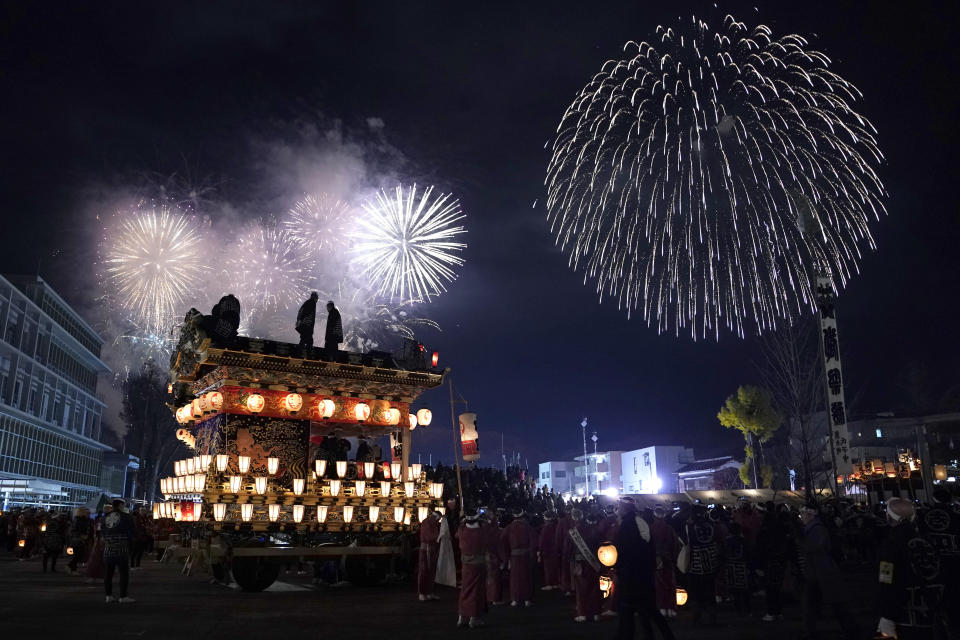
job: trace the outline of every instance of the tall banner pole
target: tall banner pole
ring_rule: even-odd
[[[449,386],[450,399],[451,421],[453,433],[454,444],[453,448],[458,492],[458,501],[459,507],[462,511],[464,507],[462,496],[461,473],[461,469],[459,456],[460,436],[460,431],[455,413],[452,377],[448,380]]]
[[[832,482],[834,497],[839,497],[839,484],[837,480],[840,475],[846,476],[853,472],[849,449],[849,439],[836,316],[836,294],[830,271],[823,270],[817,277],[817,296],[820,324],[820,337],[821,355],[825,371],[826,413],[829,430],[829,441],[833,473]]]

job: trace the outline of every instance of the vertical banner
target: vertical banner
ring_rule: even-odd
[[[479,439],[477,429],[477,413],[467,412],[459,415],[459,422],[461,438],[462,456],[465,461],[476,461],[479,457]]]
[[[835,306],[836,298],[831,277],[827,275],[820,275],[817,279],[817,298],[819,311],[822,347],[822,356],[824,360],[827,404],[827,417],[831,435],[830,441],[838,475],[847,476],[853,472],[849,448],[850,448],[839,346]]]

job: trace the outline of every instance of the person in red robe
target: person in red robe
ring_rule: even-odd
[[[559,588],[559,575],[561,559],[561,551],[558,545],[557,526],[558,526],[557,515],[555,511],[550,510],[544,513],[544,524],[539,533],[538,552],[539,560],[542,565],[544,585],[541,590],[548,591]]]
[[[573,528],[575,523],[569,513],[564,513],[559,516],[556,532],[556,547],[559,551],[560,557],[559,587],[565,596],[572,596],[573,588],[571,569],[572,557],[568,556],[566,542],[569,530]]]
[[[486,571],[488,534],[476,511],[468,509],[463,522],[458,529],[457,536],[461,557],[461,587],[458,606],[458,627],[468,626],[472,628],[483,626],[482,616],[486,611]]]
[[[501,537],[504,554],[509,558],[510,572],[510,588],[511,606],[518,606],[522,603],[526,606],[532,606],[532,575],[533,557],[531,553],[531,545],[533,541],[533,530],[523,509],[514,512],[514,520],[503,530]]]
[[[605,510],[605,515],[600,521],[598,526],[599,530],[598,540],[600,544],[613,541],[619,531],[620,523],[615,506],[608,506]],[[617,615],[617,594],[615,589],[613,593],[609,598],[602,599],[601,605],[602,611],[601,616],[606,616],[613,617]]]
[[[676,617],[676,581],[675,568],[680,549],[679,537],[667,519],[668,513],[665,507],[659,505],[653,510],[654,518],[651,533],[656,555],[655,586],[657,607],[665,617]]]
[[[501,541],[501,530],[496,512],[491,510],[486,513],[487,519],[487,524],[483,529],[486,542],[486,558],[487,562],[486,581],[486,598],[488,603],[495,606],[504,604],[503,593],[503,571],[506,565],[506,558],[503,553],[503,549]]]
[[[598,526],[599,518],[592,513],[585,522],[581,509],[573,509],[571,515],[574,522],[573,530],[577,532],[584,543],[582,548],[576,541],[572,531],[568,531],[566,543],[567,554],[573,559],[573,577],[576,606],[575,622],[595,621],[599,620],[602,600],[602,593],[599,587],[599,574],[593,563],[599,544],[599,530]]]
[[[417,584],[419,601],[435,600],[440,599],[434,593],[434,586],[439,548],[440,520],[441,516],[440,512],[434,511],[420,524],[420,541]]]

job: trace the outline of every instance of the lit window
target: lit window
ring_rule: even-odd
[[[876,428],[875,433],[876,431],[876,437],[879,438],[877,439],[882,438],[882,431],[880,428]]]

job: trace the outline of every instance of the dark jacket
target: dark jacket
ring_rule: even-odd
[[[635,518],[633,515],[623,518],[614,540],[618,555],[615,567],[617,589],[620,597],[628,601],[654,597],[654,574],[656,567],[655,547],[652,542],[644,539],[641,534]]]
[[[325,342],[337,343],[338,344],[343,342],[343,331],[340,312],[335,308],[328,312],[328,316],[325,333]]]
[[[312,335],[314,331],[316,312],[317,299],[311,296],[300,307],[297,315],[295,328],[298,333],[303,334],[308,334]]]
[[[799,545],[803,563],[803,576],[805,581],[820,588],[824,603],[837,603],[849,601],[852,597],[842,573],[834,557],[830,532],[820,520],[816,519],[805,526],[802,538]]]
[[[121,559],[129,556],[131,544],[134,533],[134,523],[131,515],[120,511],[112,511],[103,518],[104,559]]]
[[[880,616],[894,621],[900,627],[929,628],[933,626],[935,617],[942,605],[945,588],[939,555],[935,546],[920,536],[912,522],[905,521],[892,528],[881,547],[879,557],[879,602]]]

